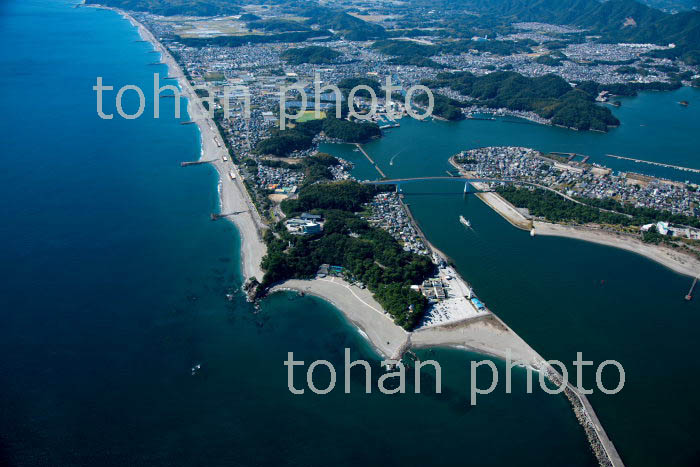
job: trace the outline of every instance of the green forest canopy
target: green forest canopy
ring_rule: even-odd
[[[533,216],[541,217],[552,222],[558,222],[595,223],[628,226],[640,226],[651,223],[662,221],[694,227],[700,227],[700,220],[696,217],[673,213],[650,208],[639,208],[629,204],[624,204],[611,198],[598,199],[586,198],[579,198],[585,205],[577,204],[549,191],[539,189],[519,188],[511,186],[497,187],[497,192],[512,204],[519,208],[527,208]],[[606,209],[614,212],[608,212],[602,211],[598,208]]]
[[[594,96],[580,89],[575,89],[561,77],[551,74],[540,77],[530,78],[511,71],[499,71],[483,76],[477,76],[469,72],[439,73],[434,80],[428,80],[423,83],[431,88],[448,87],[474,99],[480,104],[492,108],[504,108],[520,111],[532,111],[544,118],[551,119],[553,124],[581,130],[592,130],[607,131],[608,126],[619,126],[619,121],[614,117],[609,109],[596,105]]]
[[[230,15],[236,14],[241,10],[236,1],[228,0],[86,0],[86,4],[97,4],[120,8],[125,10],[138,11],[147,11],[156,14],[166,16],[184,15],[189,16],[207,16]]]
[[[304,63],[315,64],[327,64],[335,62],[338,57],[342,56],[342,54],[328,47],[318,46],[310,46],[308,47],[296,48],[288,49],[282,53],[280,57],[288,63],[294,65],[299,65]]]
[[[413,284],[419,284],[433,273],[435,267],[428,257],[404,251],[400,244],[386,231],[372,227],[354,213],[362,209],[364,203],[369,202],[378,191],[375,187],[351,181],[314,184],[303,188],[298,199],[283,201],[282,208],[289,217],[307,211],[323,214],[325,221],[323,233],[313,236],[296,236],[288,234],[283,226],[277,226],[276,231],[280,237],[276,238],[272,233],[266,234],[268,253],[262,263],[265,275],[261,284],[261,291],[278,282],[291,278],[312,278],[323,263],[345,267],[354,279],[363,282],[381,305],[393,318],[396,323],[406,329],[412,329],[419,323],[428,305],[424,296],[409,287]]]
[[[341,119],[336,119],[334,115],[330,115],[326,118],[304,122],[297,122],[294,128],[282,130],[273,130],[268,138],[262,140],[256,145],[255,152],[262,155],[269,154],[283,157],[295,151],[309,149],[313,143],[313,138],[322,131],[327,137],[353,143],[360,143],[381,135],[381,131],[376,123],[352,121]]]

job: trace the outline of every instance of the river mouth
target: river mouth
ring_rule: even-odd
[[[403,196],[421,227],[434,245],[454,260],[459,272],[470,282],[489,307],[544,357],[570,362],[580,350],[595,360],[617,359],[624,365],[628,379],[622,392],[614,396],[595,394],[589,397],[603,425],[625,461],[634,465],[654,465],[650,458],[690,458],[693,454],[688,445],[679,441],[693,424],[684,407],[697,405],[691,394],[681,388],[681,380],[694,385],[700,367],[686,350],[693,337],[688,327],[698,324],[698,302],[683,300],[693,280],[636,254],[572,239],[531,236],[526,232],[515,228],[473,195],[463,195],[462,182],[425,182],[402,185]],[[590,155],[592,160],[620,170],[630,170],[627,160],[617,166],[605,155],[614,151],[656,161],[694,167],[698,164],[689,154],[691,141],[687,137],[670,142],[677,152],[649,150],[667,141],[658,139],[658,134],[672,131],[673,122],[652,130],[639,126],[640,119],[649,118],[662,124],[652,113],[655,106],[668,110],[667,118],[682,119],[682,125],[689,125],[676,102],[682,96],[700,94],[696,89],[684,88],[675,92],[647,93],[628,99],[616,113],[623,126],[604,135],[533,125],[520,125],[499,121],[421,122],[401,119],[401,128],[389,129],[381,140],[362,145],[389,178],[443,176],[452,169],[447,160],[461,150],[492,145],[511,145]],[[342,146],[326,146],[320,149],[355,162],[355,177],[361,180],[378,178],[376,171],[362,157]],[[695,174],[642,164],[628,163],[638,172],[696,182]],[[465,229],[458,217],[470,219],[473,229]],[[664,405],[649,404],[659,394],[663,394]],[[662,419],[672,434],[655,424]],[[639,345],[640,336],[654,345]],[[626,105],[630,113],[619,116]],[[631,145],[631,135],[640,137]],[[665,319],[658,312],[668,310]],[[391,163],[392,156],[403,150]]]

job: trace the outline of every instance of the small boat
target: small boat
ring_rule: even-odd
[[[680,105],[686,107],[690,104],[689,103],[687,100],[683,100],[679,102]]]
[[[471,224],[469,220],[460,215],[459,220],[462,224],[469,228],[471,228]]]
[[[201,368],[201,364],[197,364],[191,368],[191,375],[194,376]]]

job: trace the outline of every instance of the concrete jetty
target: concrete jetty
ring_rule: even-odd
[[[692,300],[692,297],[694,289],[697,283],[698,279],[699,278],[695,277],[692,283],[688,293],[685,297],[685,300],[689,301]]]
[[[180,163],[180,167],[185,167],[195,165],[205,164],[214,162],[217,160],[197,160],[195,161],[185,161]]]
[[[378,166],[375,162],[364,149],[361,144],[357,143],[354,143],[357,147],[365,156],[374,167],[381,176],[381,177],[385,178],[386,176],[384,173]]]
[[[696,169],[682,166],[675,165],[663,163],[651,161],[627,157],[610,154],[606,154],[607,157],[615,158],[615,159],[631,161],[637,163],[641,163],[667,168],[695,173],[700,173],[700,169]]]
[[[465,347],[481,353],[505,359],[505,349],[517,350],[514,359],[525,365],[545,373],[549,380],[560,386],[563,376],[532,348],[513,330],[491,310],[490,316],[491,324],[480,320],[454,325],[437,326],[430,330],[414,331],[411,336],[413,347],[451,344]],[[602,426],[592,406],[585,395],[580,393],[577,388],[567,381],[564,393],[571,404],[578,421],[584,429],[590,445],[600,465],[605,466],[622,467],[624,464],[618,452]],[[418,225],[409,208],[400,197],[401,202],[415,230],[434,254],[449,262],[449,258],[431,244]],[[498,199],[503,199],[493,192],[476,196],[492,195]],[[458,165],[450,158],[451,164],[461,172]],[[485,339],[489,334],[493,334],[494,340]]]

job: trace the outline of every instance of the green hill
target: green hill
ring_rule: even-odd
[[[653,43],[661,45],[674,43],[678,46],[667,55],[682,58],[688,62],[700,61],[700,11],[686,11],[675,14],[666,13],[633,0],[612,0],[601,2],[594,0],[467,0],[462,3],[465,8],[470,8],[492,18],[500,18],[503,24],[518,21],[534,21],[575,26],[587,29],[593,33],[602,35],[604,41]]]
[[[384,38],[386,36],[386,32],[384,28],[378,25],[366,22],[360,19],[343,12],[339,12],[329,9],[324,9],[321,11],[315,11],[316,16],[310,20],[324,28],[331,29],[345,38],[349,40],[356,40],[360,41]],[[322,14],[324,10],[326,14]]]
[[[580,130],[590,130],[607,131],[608,127],[619,125],[619,121],[614,117],[609,109],[595,104],[594,96],[582,90],[573,88],[562,78],[552,74],[534,78],[526,77],[515,72],[500,71],[483,76],[477,76],[469,72],[441,73],[433,80],[423,82],[432,89],[444,87],[449,87],[464,95],[472,97],[481,105],[491,108],[505,108],[518,111],[532,111],[544,118],[551,119],[553,124]]]
[[[341,53],[327,47],[317,46],[309,46],[300,48],[288,49],[281,54],[281,58],[291,65],[299,65],[304,63],[315,64],[327,64],[335,62],[338,57],[342,56]]]
[[[147,11],[156,14],[166,16],[184,15],[187,16],[207,16],[230,15],[239,13],[240,9],[236,1],[228,0],[86,0],[86,4],[97,4],[129,10],[136,11]]]

